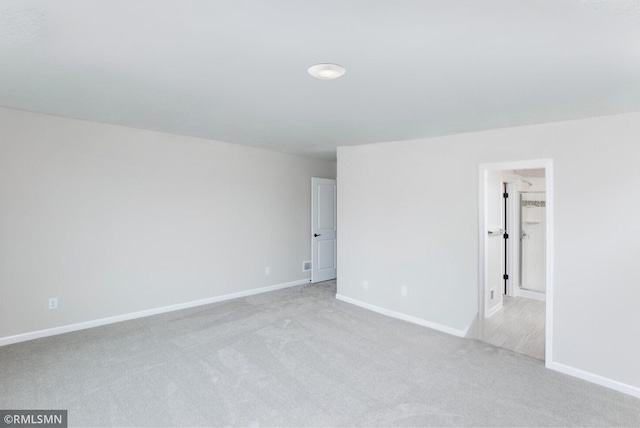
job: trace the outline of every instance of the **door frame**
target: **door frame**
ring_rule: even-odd
[[[337,180],[315,177],[311,177],[311,228],[310,232],[311,244],[311,274],[310,282],[314,283],[326,280],[317,278],[315,276],[318,269],[317,241],[313,234],[315,229],[314,224],[314,220],[318,206],[318,202],[316,193],[316,188],[318,184],[329,184],[334,186],[334,199],[333,203],[334,211],[334,231],[335,235],[334,242],[334,266],[336,270],[336,275],[333,279],[337,278]]]
[[[546,290],[545,313],[545,367],[550,368],[553,363],[553,306],[554,298],[553,267],[554,205],[553,182],[553,159],[537,159],[530,160],[480,164],[479,168],[478,231],[478,280],[478,339],[482,339],[485,316],[485,296],[489,293],[488,266],[488,244],[487,235],[488,225],[486,221],[488,204],[486,199],[487,191],[487,171],[545,168],[546,214]]]

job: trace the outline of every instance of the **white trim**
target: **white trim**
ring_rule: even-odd
[[[336,294],[336,299],[348,303],[382,314],[387,316],[405,321],[459,337],[466,337],[470,326],[468,326],[463,330],[457,329],[409,315],[369,304],[340,294]]]
[[[554,310],[553,306],[554,286],[554,246],[553,242],[554,232],[554,183],[553,160],[546,160],[545,165],[546,219],[546,276],[545,299],[545,314],[546,318],[545,339],[545,364],[548,368],[553,362],[553,316]]]
[[[72,324],[0,338],[0,346],[3,346],[26,341],[91,328],[105,325],[149,316],[169,312],[190,308],[199,306],[248,296],[305,284],[309,284],[309,278],[295,281],[263,287],[243,291],[199,300],[172,305],[104,318]]]
[[[516,297],[520,297],[541,301],[546,301],[546,297],[545,293],[528,290],[519,288],[520,287],[515,287],[515,295]]]
[[[491,309],[485,314],[485,318],[489,318],[498,312],[503,308],[503,302],[501,301],[495,306]]]
[[[478,180],[478,293],[478,302],[479,306],[478,311],[478,339],[482,339],[484,319],[486,315],[486,300],[488,279],[486,275],[486,268],[485,253],[488,253],[487,241],[484,235],[488,232],[486,223],[487,213],[487,204],[485,203],[486,183],[486,169],[483,165],[479,165],[478,171],[479,175]]]
[[[547,364],[547,368],[575,377],[591,382],[598,385],[612,389],[625,394],[640,398],[640,388],[617,381],[598,375],[562,364],[554,361],[551,365]]]

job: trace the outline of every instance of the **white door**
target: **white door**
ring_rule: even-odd
[[[328,280],[336,278],[337,245],[336,244],[336,181],[331,179],[312,178],[312,223],[311,227],[312,255],[312,267],[311,282],[314,283]]]
[[[486,176],[485,200],[486,212],[485,217],[487,234],[486,251],[485,255],[486,259],[486,270],[487,280],[485,294],[485,318],[493,315],[502,305],[502,300],[504,285],[504,246],[503,211],[503,186],[502,177],[500,171],[487,171]]]

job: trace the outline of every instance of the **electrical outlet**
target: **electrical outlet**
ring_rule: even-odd
[[[490,299],[493,300],[495,295],[495,289],[491,289],[490,292]]]
[[[270,267],[266,267],[265,270],[265,275],[270,275]]]
[[[402,286],[401,289],[401,295],[404,297],[406,297],[408,293],[408,290],[406,286]]]
[[[57,298],[50,298],[49,301],[49,306],[48,306],[50,310],[55,309],[57,309],[58,305],[58,303]]]
[[[367,279],[366,281],[365,279],[363,282],[363,289],[367,289],[369,288],[368,283]]]

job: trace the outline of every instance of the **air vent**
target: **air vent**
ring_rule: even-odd
[[[311,261],[306,261],[304,262],[303,263],[303,270],[304,272],[312,270],[311,269]]]

